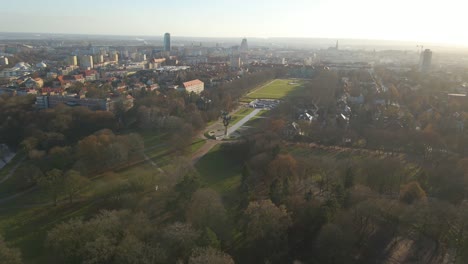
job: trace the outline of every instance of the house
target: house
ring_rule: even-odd
[[[301,129],[298,123],[294,122],[293,122],[289,124],[284,128],[283,133],[286,138],[291,139],[297,136],[303,136],[304,134],[304,133]]]
[[[24,82],[25,87],[28,88],[42,88],[44,84],[44,81],[40,78],[27,78]]]
[[[85,70],[83,74],[86,81],[95,81],[99,79],[99,75],[97,71],[95,70]]]

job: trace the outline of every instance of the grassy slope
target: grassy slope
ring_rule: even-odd
[[[241,179],[242,164],[237,161],[231,159],[226,153],[221,150],[219,145],[214,148],[196,164],[196,168],[201,178],[202,184],[219,192],[225,200],[229,203],[233,202],[235,199],[237,190],[240,185]]]

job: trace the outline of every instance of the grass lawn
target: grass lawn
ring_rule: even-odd
[[[167,134],[150,131],[144,131],[142,132],[136,132],[138,133],[142,136],[144,143],[145,148],[150,147],[163,143],[164,143],[165,139],[167,139]]]
[[[194,153],[198,151],[199,149],[205,145],[206,141],[205,139],[195,139],[192,143],[190,147],[190,153]]]
[[[283,79],[278,79],[258,89],[253,92],[246,95],[245,97],[251,99],[280,99],[288,95],[292,91],[299,87],[303,85],[302,81],[297,80]]]
[[[232,159],[225,153],[221,150],[219,145],[214,148],[200,160],[197,163],[195,167],[199,173],[203,185],[219,192],[222,196],[228,200],[235,199],[235,194],[241,182],[242,164]]]

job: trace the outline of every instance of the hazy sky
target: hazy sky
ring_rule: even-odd
[[[468,4],[467,0],[307,0],[197,0],[79,0],[75,1],[63,0],[1,0],[0,19],[0,32],[82,33],[89,34],[134,35],[161,35],[165,32],[171,32],[173,36],[218,37],[311,37],[404,40],[460,44],[468,46],[468,20],[466,15]]]

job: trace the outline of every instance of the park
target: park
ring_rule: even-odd
[[[303,85],[304,81],[300,80],[292,79],[277,79],[247,94],[244,98],[251,99],[281,99],[287,96],[292,92]]]

